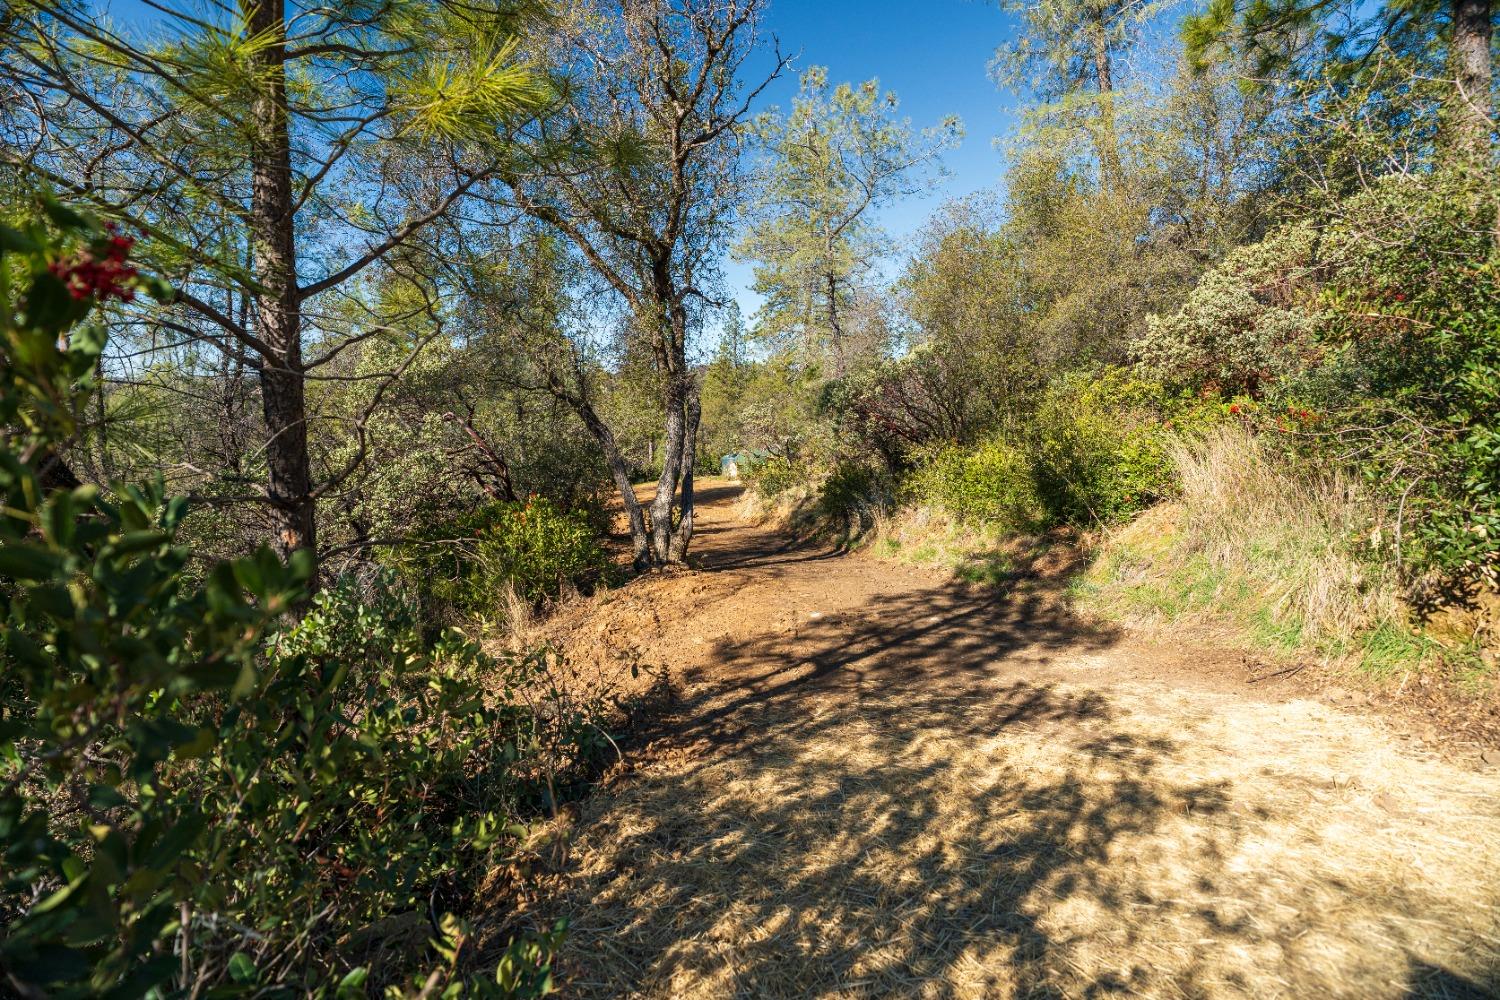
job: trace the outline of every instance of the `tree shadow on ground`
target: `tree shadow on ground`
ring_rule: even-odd
[[[1491,1000],[1500,995],[1500,976],[1491,978],[1487,984],[1455,973],[1442,967],[1426,962],[1413,960],[1409,971],[1407,990],[1402,996],[1412,998],[1431,998],[1435,1000]]]
[[[752,637],[721,639],[669,725],[652,735],[649,766],[605,801],[590,802],[582,867],[562,905],[574,922],[562,976],[574,996],[739,997],[874,996],[969,997],[1249,996],[1431,997],[1491,995],[1500,981],[1406,958],[1422,950],[1400,925],[1354,905],[1375,892],[1379,908],[1420,914],[1429,903],[1419,886],[1363,886],[1342,871],[1290,872],[1243,868],[1247,847],[1285,817],[1289,803],[1241,788],[1178,733],[1110,694],[1072,684],[1052,660],[1101,653],[1119,639],[1112,630],[1078,620],[1055,593],[942,584],[882,598],[846,616],[796,608]],[[1359,949],[1366,935],[1380,937],[1377,964]],[[1325,898],[1348,904],[1340,914],[1319,911]]]
[[[707,740],[733,751],[754,736],[761,719],[779,715],[794,705],[804,708],[811,702],[857,704],[861,710],[879,711],[869,695],[901,692],[922,700],[923,710],[966,734],[977,735],[1009,719],[988,717],[975,704],[991,700],[998,685],[1012,674],[997,667],[1018,653],[1029,656],[1027,678],[1046,677],[1053,657],[1105,650],[1120,638],[1114,627],[1079,619],[1055,593],[1040,591],[1004,593],[987,587],[944,583],[883,597],[851,613],[830,613],[792,607],[783,621],[752,623],[768,633],[718,641],[709,659],[712,669],[688,669],[682,679],[691,693],[667,727],[649,736],[677,744]],[[1035,699],[1046,700],[1046,692],[1039,688]],[[1036,707],[1029,701],[1019,712]]]
[[[859,692],[864,711],[854,723],[826,703],[804,714],[738,719],[723,711],[711,725],[741,734],[731,753],[638,789],[637,807],[602,819],[621,849],[594,885],[592,905],[578,914],[580,945],[601,950],[574,986],[593,995],[810,996],[833,990],[853,995],[917,995],[923,982],[938,987],[936,995],[1063,996],[1054,986],[1057,929],[1041,922],[1033,895],[1086,896],[1104,913],[1123,913],[1138,901],[1100,877],[1120,837],[1149,830],[1171,813],[1213,814],[1225,808],[1225,789],[1214,783],[1174,785],[1152,779],[1155,763],[1173,743],[1115,729],[1105,700],[1014,680],[981,698],[958,690],[916,703],[898,686]],[[953,762],[943,751],[954,722],[975,741],[1020,726],[1068,744],[1076,764],[1038,780]],[[1150,972],[1139,965],[1094,975],[1082,996],[1131,992]],[[1106,777],[1096,773],[1100,762],[1130,760],[1130,769]]]

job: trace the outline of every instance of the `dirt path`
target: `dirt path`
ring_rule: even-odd
[[[633,768],[584,805],[563,903],[573,925],[564,971],[568,996],[911,997],[1481,997],[1500,993],[1500,771],[1474,771],[1434,758],[1378,721],[1246,681],[1244,666],[1227,655],[1147,643],[1076,618],[1045,578],[1002,595],[887,562],[793,545],[736,517],[732,486],[705,490],[698,543],[704,571],[636,582],[590,608],[578,625],[574,656],[641,660],[669,668],[683,694],[676,711]]]

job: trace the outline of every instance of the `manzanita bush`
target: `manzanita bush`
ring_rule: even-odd
[[[1295,222],[1275,230],[1261,243],[1238,250],[1206,274],[1175,314],[1154,320],[1134,348],[1143,369],[1177,388],[1231,401],[1232,415],[1255,422],[1303,460],[1356,471],[1386,507],[1388,557],[1402,570],[1418,608],[1440,607],[1500,589],[1500,270],[1491,179],[1456,171],[1389,176],[1335,205],[1326,220]]]
[[[0,492],[0,593],[5,601],[0,710],[0,992],[55,997],[339,995],[532,996],[547,993],[561,927],[518,937],[477,975],[472,935],[461,917],[471,883],[515,849],[530,804],[547,799],[557,778],[587,767],[605,740],[590,704],[542,713],[527,707],[545,685],[543,657],[497,662],[454,633],[427,649],[390,587],[332,586],[303,608],[310,565],[298,556],[284,563],[268,551],[185,574],[191,552],[176,541],[188,504],[155,485],[78,486],[63,462],[100,367],[105,331],[87,320],[102,300],[170,294],[128,265],[129,239],[49,200],[44,221],[24,231],[0,227]]]

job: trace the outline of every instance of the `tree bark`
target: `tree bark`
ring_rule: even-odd
[[[247,12],[249,33],[257,37],[273,37],[279,40],[255,54],[264,83],[251,108],[254,131],[252,142],[251,236],[253,268],[259,288],[253,299],[258,336],[271,352],[261,358],[260,371],[262,406],[267,435],[268,496],[273,518],[275,547],[283,557],[304,549],[316,554],[316,526],[306,420],[305,376],[302,364],[300,299],[297,282],[290,139],[286,98],[284,0],[254,0]]]
[[[701,420],[701,388],[695,384],[690,390],[686,410],[686,424],[683,448],[679,523],[673,535],[669,556],[672,562],[684,562],[693,535],[695,505],[694,488],[694,470],[696,459],[698,430]]]
[[[501,498],[513,502],[519,500],[514,487],[509,463],[477,429],[472,422],[473,408],[469,407],[469,416],[461,416],[455,411],[447,411],[442,415],[442,419],[449,422],[457,423],[469,438],[473,446],[480,454],[482,461],[489,466],[491,473],[500,484]],[[475,476],[480,479],[483,487],[482,477]]]
[[[1104,185],[1112,190],[1118,190],[1122,177],[1113,104],[1113,88],[1111,59],[1105,25],[1101,17],[1090,25],[1089,34],[1098,91],[1099,108],[1096,143]]]
[[[674,534],[673,517],[674,503],[681,471],[687,420],[687,393],[682,377],[669,378],[664,396],[665,436],[663,451],[663,467],[651,506],[651,548],[656,564],[663,565],[680,560],[685,554],[685,546],[678,551],[674,560],[673,542]]]
[[[1453,26],[1452,57],[1457,87],[1454,128],[1458,154],[1465,161],[1483,169],[1489,168],[1492,155],[1492,81],[1491,42],[1493,30],[1492,0],[1453,0],[1452,13]]]
[[[636,570],[644,570],[650,564],[650,541],[643,510],[630,480],[628,467],[611,430],[599,416],[587,399],[570,395],[564,397],[601,447],[614,482],[620,493],[626,512],[633,543],[633,565]]]
[[[835,375],[838,379],[846,375],[845,348],[842,328],[838,310],[838,278],[831,270],[825,275],[826,283],[825,293],[827,302],[829,325],[833,340]],[[828,252],[830,261],[832,257],[831,246]]]

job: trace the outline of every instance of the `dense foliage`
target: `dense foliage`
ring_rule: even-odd
[[[1389,507],[1393,533],[1391,556],[1417,576],[1426,597],[1467,596],[1500,583],[1499,489],[1500,289],[1496,277],[1493,203],[1461,175],[1441,174],[1420,178],[1396,176],[1341,202],[1325,224],[1293,223],[1209,271],[1177,312],[1152,324],[1137,346],[1143,367],[1188,389],[1248,397],[1300,454],[1357,469]]]
[[[419,587],[430,616],[439,620],[458,614],[482,615],[496,611],[498,598],[509,588],[533,606],[558,595],[566,587],[592,587],[608,577],[613,567],[600,543],[596,518],[581,510],[567,511],[543,496],[523,501],[496,501],[450,519],[432,521],[415,544],[395,550],[391,560]]]
[[[554,933],[518,938],[485,975],[470,975],[476,960],[460,912],[473,906],[471,875],[503,860],[526,831],[524,818],[554,804],[605,744],[598,706],[557,701],[543,656],[494,661],[454,632],[429,648],[393,584],[331,586],[303,607],[312,564],[302,555],[285,564],[268,550],[187,573],[192,553],[177,537],[188,504],[156,485],[71,486],[57,468],[91,395],[105,333],[85,320],[101,298],[130,299],[140,286],[164,294],[124,265],[128,244],[51,202],[50,226],[78,236],[58,242],[47,227],[0,230],[5,444],[0,459],[7,508],[0,524],[0,584],[5,596],[4,685],[0,692],[0,848],[4,857],[0,963],[11,986],[29,996],[139,996],[164,989],[250,995],[268,989],[358,996],[377,981],[398,990],[442,983],[454,995],[533,995],[547,991]]]

